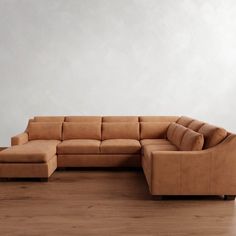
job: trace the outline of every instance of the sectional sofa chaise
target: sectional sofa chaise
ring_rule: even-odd
[[[97,116],[56,116],[52,117],[38,116],[29,120],[27,128],[23,133],[11,138],[12,146],[0,152],[0,178],[35,178],[48,179],[58,167],[142,167],[151,193],[156,196],[169,195],[222,195],[227,199],[234,199],[236,194],[236,135],[228,132],[224,129],[206,123],[189,117],[181,116],[107,116],[103,117]]]

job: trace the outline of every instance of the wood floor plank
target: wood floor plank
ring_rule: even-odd
[[[142,235],[159,235],[168,236],[172,235],[183,236],[191,235],[224,236],[236,235],[236,226],[235,201],[224,201],[218,197],[199,197],[165,198],[161,201],[153,201],[148,191],[147,185],[142,171],[70,171],[66,171],[58,171],[54,173],[49,182],[32,182],[28,181],[20,182],[0,182],[0,236],[6,236],[22,235],[27,236],[56,235]]]

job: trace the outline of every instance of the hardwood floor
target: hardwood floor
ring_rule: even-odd
[[[192,198],[167,198],[161,201],[153,201],[149,194],[146,182],[142,172],[138,171],[70,170],[65,171],[58,171],[54,173],[49,182],[32,182],[28,181],[20,182],[0,182],[0,236],[10,235],[11,236],[17,235],[21,236],[61,235],[65,236],[70,235],[141,235],[186,236],[191,235],[198,236],[219,236],[224,235],[230,236],[236,235],[236,226],[235,201],[224,201],[220,198],[215,197],[211,198],[204,197]]]

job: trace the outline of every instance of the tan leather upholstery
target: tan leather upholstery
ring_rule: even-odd
[[[32,140],[34,141],[29,141],[28,143],[21,145],[14,146],[10,148],[4,150],[0,152],[0,163],[41,163],[49,161],[56,153],[56,147],[60,142],[61,141],[53,140]]]
[[[0,178],[48,178],[53,174],[57,167],[57,157],[55,154],[52,158],[45,163],[0,163]]]
[[[171,142],[166,139],[143,139],[141,140],[140,141],[141,145],[143,146],[147,145],[160,144],[171,144]]]
[[[223,142],[216,146],[207,150],[195,151],[154,151],[151,156],[151,166],[150,173],[148,177],[150,192],[154,195],[236,195],[236,176],[235,172],[236,160],[236,135],[229,135]],[[149,160],[145,157],[147,161]]]
[[[176,127],[176,123],[172,122],[168,127],[167,131],[167,135],[166,135],[168,140],[172,140],[173,138],[174,132]]]
[[[175,146],[169,143],[170,144],[158,144],[150,145],[143,146],[143,150],[142,163],[143,170],[145,174],[150,190],[151,192],[151,188],[150,186],[152,182],[152,170],[153,172],[152,163],[152,152],[155,151],[174,151],[178,150]]]
[[[89,122],[87,123],[94,122],[101,123],[102,119],[102,117],[98,116],[69,116],[65,117],[65,122]]]
[[[187,127],[190,129],[192,129],[192,130],[197,132],[205,123],[201,121],[195,120],[194,120],[190,123],[189,124]]]
[[[173,144],[171,142],[166,139],[142,139],[144,140],[140,140],[141,146],[142,146],[141,155],[145,154],[144,153],[144,147],[148,145],[153,145],[151,146],[159,145],[163,145],[167,146],[165,145],[169,146],[167,145],[172,146]]]
[[[179,149],[183,151],[197,151],[202,150],[204,142],[204,138],[203,135],[196,132],[192,130],[188,129],[187,130],[184,135],[181,142]]]
[[[215,146],[225,139],[227,135],[227,131],[225,129],[217,127],[212,125],[206,124],[204,124],[198,131],[198,133],[200,133],[204,135],[204,149],[206,149]]]
[[[67,121],[71,122],[71,129],[67,133],[67,138],[75,138],[61,142],[54,140],[39,140],[27,141],[33,138],[40,139],[62,138],[62,124],[58,125],[58,117],[35,118],[29,125],[28,129],[22,134],[12,138],[13,147],[0,152],[0,177],[31,178],[49,177],[58,166],[63,167],[139,167],[141,163],[151,194],[158,195],[236,195],[236,135],[228,133],[223,129],[186,117],[172,117],[168,116],[162,117],[155,116],[125,117],[88,117],[66,117]],[[204,136],[205,150],[201,150]],[[79,123],[78,129],[73,126],[75,122]],[[173,122],[167,128],[168,122]],[[55,126],[44,125],[49,123]],[[139,142],[140,135],[142,140]],[[56,151],[59,153],[57,158]]]
[[[29,140],[61,140],[62,127],[62,123],[58,122],[31,122],[29,125],[29,131],[28,129],[29,135]]]
[[[100,151],[104,154],[139,154],[140,152],[141,146],[139,141],[130,139],[112,139],[108,140],[105,140],[101,142]]]
[[[187,127],[193,120],[193,118],[188,117],[184,116],[181,116],[177,121],[177,123],[183,126]]]
[[[143,152],[145,156],[150,156],[153,151],[177,151],[178,149],[175,145],[171,144],[154,144],[152,145],[147,145],[143,147],[144,151],[145,152]]]
[[[139,117],[137,116],[104,116],[102,120],[104,122],[137,122],[139,121]]]
[[[140,116],[139,119],[140,122],[175,122],[180,118],[177,116]]]
[[[143,139],[161,139],[166,137],[167,130],[170,123],[171,122],[141,122],[140,125],[141,130],[140,134],[140,138]]]
[[[25,132],[23,133],[22,133],[11,138],[11,146],[20,145],[27,143],[29,138],[28,135],[29,134]]]
[[[181,142],[184,135],[187,130],[187,128],[181,125],[174,123],[175,128],[174,129],[172,136],[169,136],[167,132],[167,137],[169,141],[173,144],[178,147],[180,147]],[[172,127],[170,127],[170,128],[172,132]]]
[[[111,139],[134,139],[139,140],[139,123],[131,122],[116,122],[118,123],[111,122],[113,123],[108,122],[102,124],[102,140]]]
[[[71,155],[58,155],[58,167],[111,167],[141,167],[141,156],[138,154],[85,154],[87,155],[81,154],[73,154],[75,155],[69,154]]]
[[[66,140],[57,145],[57,153],[60,154],[99,154],[100,152],[100,145],[101,141],[97,140],[83,139],[76,139],[72,140]]]
[[[196,132],[183,126],[176,123],[171,123],[171,124],[168,129],[167,133],[167,137],[170,142],[175,145],[178,149],[187,151],[202,150],[204,139],[203,135]]]
[[[64,122],[64,116],[35,116],[34,119],[35,122]]]
[[[101,123],[93,122],[87,123],[89,122],[64,122],[63,125],[63,140],[74,139],[94,139],[101,140]]]

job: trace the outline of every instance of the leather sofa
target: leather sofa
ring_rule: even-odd
[[[236,135],[228,132],[224,129],[189,117],[167,116],[83,116],[36,116],[28,122],[25,132],[16,136],[11,139],[12,146],[0,152],[0,178],[34,178],[47,179],[59,167],[142,167],[149,187],[150,193],[155,196],[172,195],[223,195],[227,199],[234,199],[236,194]]]

